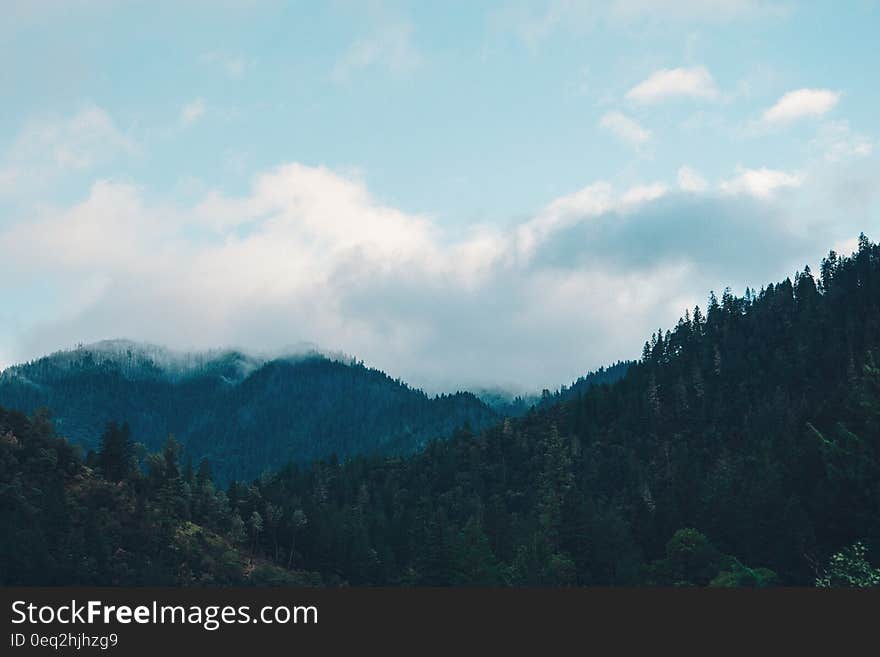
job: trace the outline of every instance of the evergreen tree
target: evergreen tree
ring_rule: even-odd
[[[126,422],[121,425],[110,421],[101,437],[97,460],[98,466],[109,481],[120,481],[129,476],[133,469],[134,447],[130,437],[130,428]]]

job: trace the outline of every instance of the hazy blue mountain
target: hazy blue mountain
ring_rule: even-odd
[[[248,479],[292,461],[305,462],[335,454],[340,457],[373,452],[410,454],[431,438],[447,436],[465,424],[476,430],[497,422],[499,415],[469,392],[431,397],[358,362],[337,360],[314,352],[274,359],[259,358],[235,350],[180,354],[160,347],[118,340],[103,342],[55,354],[0,372],[0,405],[29,413],[44,406],[50,409],[58,433],[91,450],[109,421],[128,421],[134,439],[154,451],[173,433],[194,461],[207,456],[218,479]]]

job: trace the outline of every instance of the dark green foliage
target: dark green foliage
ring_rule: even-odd
[[[97,458],[97,464],[107,480],[114,481],[120,481],[126,478],[134,468],[134,447],[130,437],[130,430],[127,424],[119,425],[114,422],[110,422],[101,438],[100,446]]]
[[[0,411],[0,585],[173,585],[196,586],[321,584],[318,574],[286,570],[267,562],[261,553],[253,556],[233,530],[234,509],[223,492],[216,492],[208,476],[188,481],[181,474],[177,460],[178,446],[171,438],[162,453],[148,457],[149,471],[145,476],[132,467],[125,448],[126,428],[112,425],[103,436],[98,471],[83,463],[77,448],[55,435],[44,413],[30,419],[17,412]]]
[[[579,378],[569,386],[564,385],[554,393],[542,395],[539,406],[551,406],[560,402],[576,399],[584,394],[594,386],[606,384],[612,384],[623,378],[631,365],[636,363],[633,361],[620,361],[607,367],[601,367],[597,370]]]
[[[548,390],[544,390],[541,395],[522,395],[512,396],[504,391],[492,390],[482,390],[477,394],[480,399],[502,416],[511,417],[518,417],[524,415],[534,407],[543,408],[551,406],[560,402],[574,399],[584,394],[592,387],[597,385],[614,383],[623,377],[633,361],[620,361],[608,367],[601,367],[597,370],[579,378],[569,386],[563,385],[556,391],[552,393]]]
[[[686,528],[677,531],[667,544],[665,557],[650,564],[645,570],[647,582],[653,585],[682,587],[699,586],[728,587],[746,587],[763,588],[777,583],[777,577],[773,571],[763,568],[753,569],[743,565],[736,559],[717,550],[702,533],[694,529]]]
[[[816,586],[823,588],[842,587],[863,588],[876,587],[880,586],[880,568],[873,567],[866,558],[867,547],[859,541],[831,556],[828,566],[816,580]]]
[[[89,449],[96,449],[95,439],[109,423],[123,418],[130,424],[131,439],[158,450],[164,437],[173,432],[192,459],[209,458],[216,480],[249,479],[293,461],[304,463],[336,454],[342,457],[371,452],[406,454],[421,448],[429,439],[447,436],[457,427],[485,428],[497,421],[498,415],[468,392],[432,398],[358,362],[344,363],[318,356],[253,363],[238,353],[223,354],[182,372],[155,363],[148,351],[140,355],[134,345],[124,351],[107,352],[97,348],[83,348],[50,356],[22,366],[11,368],[0,375],[0,405],[27,413],[43,407],[51,408],[58,432]]]

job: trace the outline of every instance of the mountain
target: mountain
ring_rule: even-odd
[[[880,446],[880,247],[861,235],[858,252],[844,258],[830,252],[816,277],[807,268],[794,277],[738,297],[728,292],[685,315],[673,329],[655,333],[621,379],[486,428],[456,431],[450,439],[429,441],[421,451],[405,456],[375,454],[290,465],[250,483],[232,482],[225,491],[215,490],[207,462],[196,471],[180,465],[178,445],[172,440],[136,465],[126,428],[111,425],[101,437],[99,451],[83,461],[42,416],[0,412],[0,584],[132,584],[321,583],[327,585],[447,585],[880,586]],[[260,372],[271,380],[290,364],[265,364],[233,387],[240,389]]]
[[[633,361],[620,361],[610,366],[601,367],[597,370],[580,377],[569,386],[563,385],[553,393],[545,389],[541,395],[517,394],[508,392],[503,389],[484,389],[473,391],[479,398],[502,416],[509,417],[518,417],[523,415],[533,408],[539,408],[551,406],[560,402],[572,399],[584,394],[594,385],[609,384],[615,382],[623,377]]]
[[[268,360],[233,351],[178,353],[162,348],[123,341],[109,341],[62,352],[5,370],[0,376],[0,405],[29,413],[41,407],[50,408],[57,432],[89,449],[96,449],[98,438],[109,421],[126,421],[134,439],[150,450],[158,449],[170,433],[184,445],[185,453],[196,461],[207,456],[219,481],[253,478],[290,461],[305,462],[334,455],[343,457],[375,451],[404,455],[418,449],[432,438],[448,436],[457,427],[485,428],[499,419],[497,414],[469,393],[431,397],[360,363],[336,360],[314,353]]]

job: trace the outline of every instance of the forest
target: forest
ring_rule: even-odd
[[[815,275],[808,267],[787,280],[736,296],[728,290],[686,313],[674,327],[650,335],[639,359],[614,380],[583,387],[573,394],[481,428],[462,423],[450,438],[431,440],[413,453],[345,453],[288,465],[257,477],[215,484],[213,459],[193,460],[171,436],[153,454],[137,449],[124,416],[109,422],[87,452],[57,434],[48,411],[0,411],[0,584],[431,586],[879,586],[880,562],[880,247],[861,235],[857,252],[846,257],[830,252]],[[253,419],[270,437],[275,430],[267,414]]]

